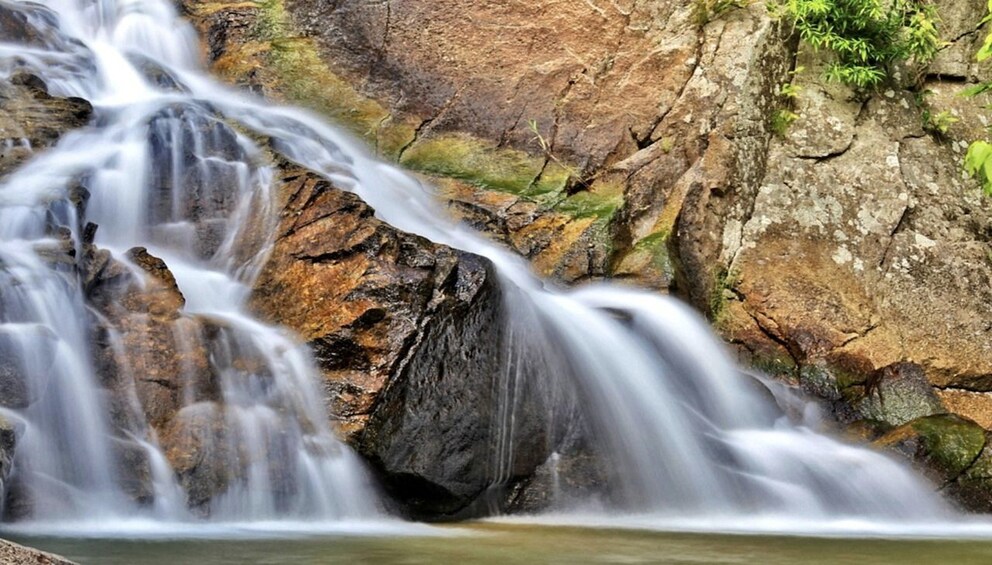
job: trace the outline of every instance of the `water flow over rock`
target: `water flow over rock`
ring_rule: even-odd
[[[259,323],[246,313],[245,301],[268,251],[275,226],[270,165],[257,144],[225,123],[208,101],[191,96],[175,75],[196,65],[196,40],[167,2],[105,2],[0,3],[0,23],[6,33],[0,47],[0,79],[29,72],[45,95],[83,97],[93,103],[94,119],[0,181],[0,347],[3,351],[4,415],[20,426],[6,516],[41,521],[139,517],[181,521],[201,514],[225,521],[289,518],[323,520],[375,517],[377,504],[357,457],[330,432],[309,352],[284,331]]]
[[[271,244],[275,223],[269,159],[254,139],[268,137],[273,150],[362,197],[394,228],[488,258],[498,272],[505,303],[503,370],[488,392],[502,399],[494,412],[489,481],[497,487],[513,475],[518,425],[528,416],[519,397],[543,388],[550,416],[567,424],[573,402],[585,417],[592,446],[607,460],[616,509],[691,517],[768,515],[823,520],[858,517],[903,521],[949,515],[923,481],[880,454],[848,446],[790,423],[736,371],[696,317],[667,298],[604,286],[569,293],[550,288],[532,276],[524,262],[446,219],[427,190],[403,172],[372,159],[346,135],[304,112],[272,107],[221,88],[198,73],[188,32],[165,1],[65,1],[43,6],[0,3],[0,15],[25,31],[15,45],[0,44],[0,72],[33,71],[58,95],[84,97],[95,105],[96,119],[8,177],[0,188],[0,314],[29,382],[22,403],[7,412],[25,427],[17,453],[17,491],[25,514],[40,518],[128,513],[142,499],[162,518],[182,516],[186,507],[223,518],[294,516],[335,517],[369,515],[371,499],[351,455],[328,431],[309,354],[281,331],[253,320],[242,308]],[[123,484],[120,462],[146,467],[148,480],[138,486]],[[567,448],[570,433],[548,435],[549,451]],[[559,455],[553,452],[547,466],[558,486]],[[145,353],[164,350],[176,353],[149,363]],[[99,335],[96,356],[88,344],[91,328]],[[386,441],[382,453],[408,452]],[[152,407],[161,402],[173,405],[159,414]],[[155,376],[179,374],[181,382]]]

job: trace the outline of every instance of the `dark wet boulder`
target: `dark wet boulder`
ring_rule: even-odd
[[[295,330],[312,348],[323,373],[328,406],[345,438],[370,462],[388,493],[412,516],[437,518],[480,513],[481,509],[471,506],[497,487],[509,484],[529,475],[550,456],[551,434],[546,427],[539,379],[520,374],[515,396],[497,393],[510,387],[505,355],[506,343],[502,290],[492,265],[486,259],[457,251],[399,231],[376,219],[372,210],[357,197],[304,170],[283,165],[280,180],[281,221],[272,255],[256,284],[251,305],[265,318]],[[515,410],[514,426],[508,426],[506,410]]]
[[[945,414],[918,418],[891,431],[875,441],[876,445],[893,451],[907,457],[916,462],[921,470],[939,485],[944,486],[952,483],[973,467],[986,446],[986,431],[975,423],[955,415]]]

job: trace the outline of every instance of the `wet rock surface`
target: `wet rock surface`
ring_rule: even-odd
[[[89,121],[92,111],[91,105],[82,99],[53,97],[48,94],[47,86],[36,76],[20,71],[8,80],[0,80],[0,177],[11,171],[30,157],[34,152],[54,143],[62,134],[85,124]],[[4,12],[4,7],[0,5],[0,18]]]
[[[502,430],[495,421],[500,401],[493,393],[505,377],[503,308],[499,283],[489,261],[396,230],[376,219],[372,210],[357,197],[304,170],[285,165],[280,181],[281,221],[272,255],[256,284],[252,305],[267,319],[295,330],[309,343],[323,372],[329,407],[345,437],[370,462],[403,510],[417,517],[451,517],[477,511],[466,508],[495,482],[507,482],[529,474],[548,457],[549,441],[541,405],[542,395],[534,379],[524,379],[516,401],[517,419],[510,438],[515,448],[513,461],[501,477],[491,454]]]
[[[308,105],[351,127],[382,154],[432,178],[457,215],[532,260],[538,272],[569,282],[608,276],[680,294],[708,314],[745,362],[825,400],[841,421],[872,428],[871,436],[951,411],[990,426],[992,357],[992,269],[990,239],[992,205],[960,171],[967,142],[984,137],[985,100],[960,98],[956,93],[988,72],[972,59],[983,34],[967,26],[981,18],[982,5],[956,0],[941,0],[942,34],[950,42],[915,86],[902,79],[875,92],[857,92],[822,80],[822,64],[758,5],[700,21],[689,3],[575,3],[547,9],[512,3],[403,2],[372,5],[296,0],[259,5],[208,4],[187,0],[183,6],[211,41],[208,56],[221,76],[267,95]],[[925,130],[923,116],[946,110],[961,118],[944,135]],[[800,118],[777,134],[771,122],[786,107]],[[791,81],[800,89],[794,100],[780,95],[780,86]]]
[[[852,412],[843,416],[852,421],[864,420],[883,427],[899,426],[917,418],[946,413],[945,406],[929,384],[921,367],[910,363],[900,363],[895,365],[885,367],[873,373],[863,385],[855,385],[845,391],[853,400],[850,405]],[[842,398],[838,411],[843,411],[847,405]]]
[[[957,416],[944,414],[916,419],[890,432],[875,441],[877,445],[891,449],[921,464],[922,470],[941,486],[945,486],[955,482],[965,473],[971,471],[985,448],[987,441],[987,432],[975,423]],[[974,473],[979,473],[981,469],[974,469]]]

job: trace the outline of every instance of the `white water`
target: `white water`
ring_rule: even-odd
[[[145,515],[154,524],[188,517],[149,426],[131,431],[154,457],[156,503],[152,511],[136,509],[115,483],[109,424],[85,345],[85,306],[72,278],[49,267],[35,250],[45,239],[45,210],[67,195],[73,180],[83,174],[92,193],[87,219],[101,225],[96,243],[119,252],[142,244],[167,261],[187,299],[186,315],[220,321],[225,329],[214,356],[221,369],[225,409],[187,397],[184,411],[216,417],[223,411],[231,449],[249,452],[243,480],[210,505],[218,519],[318,518],[327,520],[374,515],[373,498],[352,455],[326,430],[310,357],[287,336],[248,317],[242,307],[269,240],[241,229],[249,225],[271,232],[270,174],[251,141],[239,134],[232,146],[214,112],[272,139],[275,150],[363,197],[389,225],[492,259],[504,284],[512,332],[526,332],[509,358],[543,363],[543,371],[572,387],[616,475],[621,498],[612,511],[631,516],[631,523],[693,529],[701,524],[754,523],[769,531],[837,531],[845,524],[879,523],[899,532],[944,528],[956,518],[926,483],[901,465],[875,452],[844,444],[789,421],[736,370],[700,320],[685,307],[666,297],[604,285],[568,292],[550,288],[532,275],[525,262],[447,219],[428,190],[402,171],[371,158],[360,144],[308,112],[268,105],[217,85],[198,69],[194,36],[163,0],[61,0],[46,3],[60,17],[62,33],[43,46],[0,45],[0,76],[22,66],[40,74],[55,93],[85,97],[97,106],[95,125],[65,137],[55,149],[39,155],[0,186],[0,251],[3,331],[15,337],[25,364],[55,358],[44,400],[12,415],[27,425],[18,453],[18,471],[36,491],[57,493],[33,507],[35,521]],[[216,252],[204,254],[189,236],[189,202],[211,196],[195,220],[212,219],[222,235]],[[256,378],[239,378],[232,359],[245,355],[263,359],[275,382],[275,391]],[[294,493],[273,491],[270,462],[295,457]],[[148,60],[171,74],[183,88],[168,89],[147,81],[133,61]],[[493,449],[494,478],[504,481],[514,451],[505,432]],[[496,394],[511,399],[521,375],[514,371]],[[498,426],[514,425],[512,405],[497,414]],[[71,206],[61,206],[63,225],[79,224]],[[204,158],[192,165],[181,162],[187,149]],[[177,348],[197,337],[179,331]],[[191,186],[206,191],[222,186],[224,192],[190,194]],[[150,205],[151,198],[167,198],[168,207]]]
[[[41,31],[42,45],[0,45],[0,75],[25,69],[44,78],[54,93],[84,97],[96,107],[92,126],[68,134],[56,148],[36,157],[0,185],[0,331],[38,401],[5,413],[24,429],[16,450],[13,481],[20,491],[15,514],[53,531],[65,526],[90,529],[102,522],[120,530],[194,520],[183,491],[135,392],[140,352],[114,329],[107,334],[125,382],[115,394],[131,400],[114,409],[90,356],[88,326],[99,314],[88,309],[76,273],[45,261],[44,248],[57,245],[48,223],[71,230],[80,255],[79,229],[87,221],[99,225],[96,242],[126,264],[125,251],[141,245],[166,261],[187,300],[182,316],[173,324],[174,348],[183,353],[205,346],[219,391],[213,399],[198,389],[193,369],[184,370],[181,409],[175,419],[190,426],[179,431],[197,440],[203,465],[232,470],[224,479],[227,488],[197,512],[222,522],[287,520],[329,522],[378,519],[377,499],[356,456],[332,435],[318,389],[319,376],[308,352],[282,330],[259,323],[246,314],[244,304],[270,244],[277,214],[272,210],[271,173],[252,142],[223,124],[202,100],[148,83],[138,66],[151,61],[179,69],[195,69],[196,38],[167,2],[49,2],[52,13],[33,5],[24,11]],[[137,504],[124,487],[135,470],[127,468],[120,450],[134,450],[144,455],[152,504]],[[90,193],[84,219],[67,200],[81,178]]]

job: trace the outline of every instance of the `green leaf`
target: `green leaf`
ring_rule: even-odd
[[[986,194],[992,195],[992,145],[984,141],[976,141],[970,145],[966,155],[964,164],[966,172],[981,183],[983,189]]]
[[[975,141],[969,147],[964,162],[966,171],[972,176],[976,176],[982,169],[984,164],[992,155],[992,145],[984,141]]]
[[[992,83],[982,83],[980,84],[971,86],[964,89],[959,93],[960,96],[969,97],[973,97],[984,93],[988,91],[992,90]]]
[[[988,35],[987,35],[982,46],[977,54],[977,60],[980,62],[985,60],[992,56],[992,32]]]

